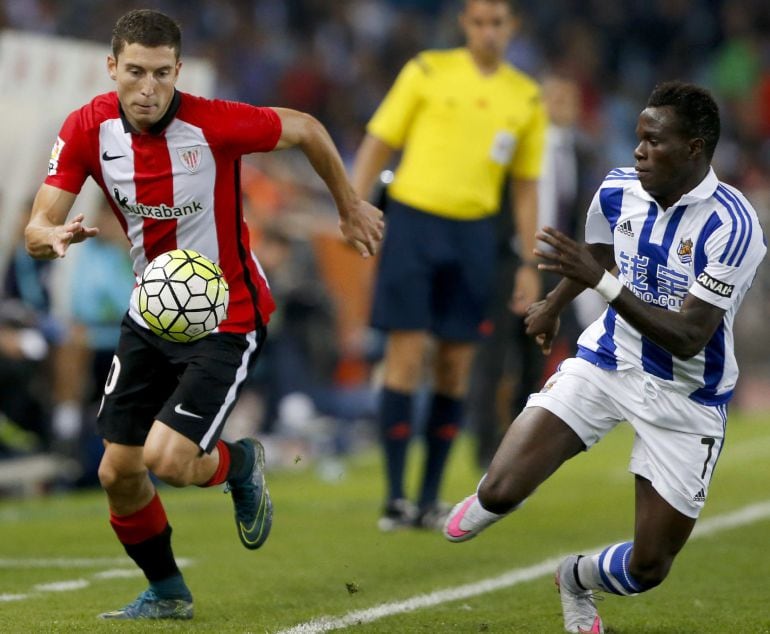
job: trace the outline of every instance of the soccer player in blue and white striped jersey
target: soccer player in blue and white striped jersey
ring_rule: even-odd
[[[689,536],[707,497],[710,481],[723,445],[727,408],[739,373],[733,350],[733,320],[766,252],[766,242],[755,211],[739,190],[719,181],[710,164],[720,133],[719,109],[708,91],[692,84],[668,81],[656,87],[638,118],[634,168],[613,169],[601,184],[588,210],[584,245],[546,227],[537,236],[551,248],[534,251],[544,262],[538,268],[561,274],[564,279],[545,299],[530,306],[526,320],[528,332],[549,352],[561,310],[585,288],[593,288],[609,303],[605,312],[579,337],[577,357],[565,361],[510,427],[476,493],[455,506],[445,525],[444,534],[450,541],[466,541],[516,508],[565,461],[591,447],[624,419],[636,430],[629,469],[635,475],[636,517],[634,540],[612,545],[594,556],[568,556],[558,568],[555,579],[560,589],[565,629],[570,632],[604,632],[593,598],[595,589],[626,596],[641,593],[662,583]]]

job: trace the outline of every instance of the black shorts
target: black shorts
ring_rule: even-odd
[[[387,225],[376,278],[371,323],[376,328],[384,330],[426,330],[444,340],[473,341],[481,337],[480,327],[485,318],[492,295],[497,250],[496,245],[497,217],[491,216],[476,220],[455,220],[420,211],[389,198],[387,205]]]
[[[107,441],[134,446],[142,446],[154,421],[159,420],[199,445],[204,452],[210,452],[219,438],[224,424],[236,401],[244,381],[257,358],[266,334],[264,327],[247,334],[215,333],[192,343],[167,342],[135,323],[127,314],[121,324],[121,334],[106,383],[97,422],[98,431]]]

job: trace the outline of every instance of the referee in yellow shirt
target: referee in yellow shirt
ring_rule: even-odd
[[[495,229],[505,175],[512,176],[512,204],[523,264],[516,274],[511,309],[522,314],[541,292],[540,277],[531,259],[537,218],[537,182],[541,166],[547,117],[536,82],[504,61],[504,55],[517,23],[510,0],[466,0],[458,20],[466,38],[466,47],[442,51],[424,51],[406,64],[367,127],[367,133],[355,159],[352,181],[359,195],[367,197],[395,151],[403,153],[388,191],[386,235],[381,252],[372,311],[372,325],[388,333],[384,364],[384,386],[379,410],[388,484],[386,504],[378,526],[385,531],[410,526],[441,529],[447,509],[437,501],[444,467],[454,437],[459,431],[471,362],[493,288],[496,252]],[[425,359],[432,337],[435,341],[434,373],[425,429],[426,457],[423,481],[416,505],[406,498],[403,483],[406,452],[412,434],[413,396],[422,383]]]

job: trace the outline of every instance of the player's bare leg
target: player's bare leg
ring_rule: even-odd
[[[166,483],[176,487],[202,484],[208,481],[214,473],[219,462],[219,455],[204,453],[196,443],[160,421],[155,421],[145,441],[144,454],[144,461],[148,469]]]
[[[264,472],[265,457],[262,445],[256,439],[244,438],[235,443],[227,443],[220,440],[210,454],[203,452],[197,444],[161,422],[156,420],[148,436],[145,447],[145,463],[161,479],[174,486],[211,486],[226,482],[226,490],[231,493],[235,509],[235,519],[238,535],[244,547],[252,550],[261,547],[269,535],[272,525],[272,503],[266,484]]]
[[[567,460],[583,450],[585,446],[574,431],[555,415],[539,406],[525,409],[509,427],[491,463],[488,471],[479,484],[477,492],[457,504],[450,513],[444,527],[444,536],[451,541],[458,542],[469,540],[519,506],[543,482]]]
[[[122,608],[101,614],[100,619],[188,619],[193,617],[192,596],[176,564],[171,547],[171,530],[163,506],[151,481],[143,457],[143,448],[112,443],[105,443],[105,452],[99,470],[100,481],[107,494],[110,507],[110,522],[127,553],[143,571],[149,582],[149,588],[140,594],[135,601]]]
[[[695,524],[695,519],[683,515],[662,498],[649,481],[636,475],[636,511],[634,541],[610,545],[601,552],[589,556],[571,555],[562,562],[556,574],[556,583],[560,590],[566,632],[603,632],[603,627],[593,600],[595,591],[604,591],[623,596],[634,595],[648,590],[660,584],[667,576],[675,558],[686,542]]]

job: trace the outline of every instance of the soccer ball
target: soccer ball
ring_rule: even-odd
[[[139,282],[138,305],[140,314],[151,331],[165,340],[176,342],[190,342],[203,338],[216,328],[226,316],[229,297],[228,285],[219,266],[198,252],[188,249],[176,249],[157,256],[146,267]]]

